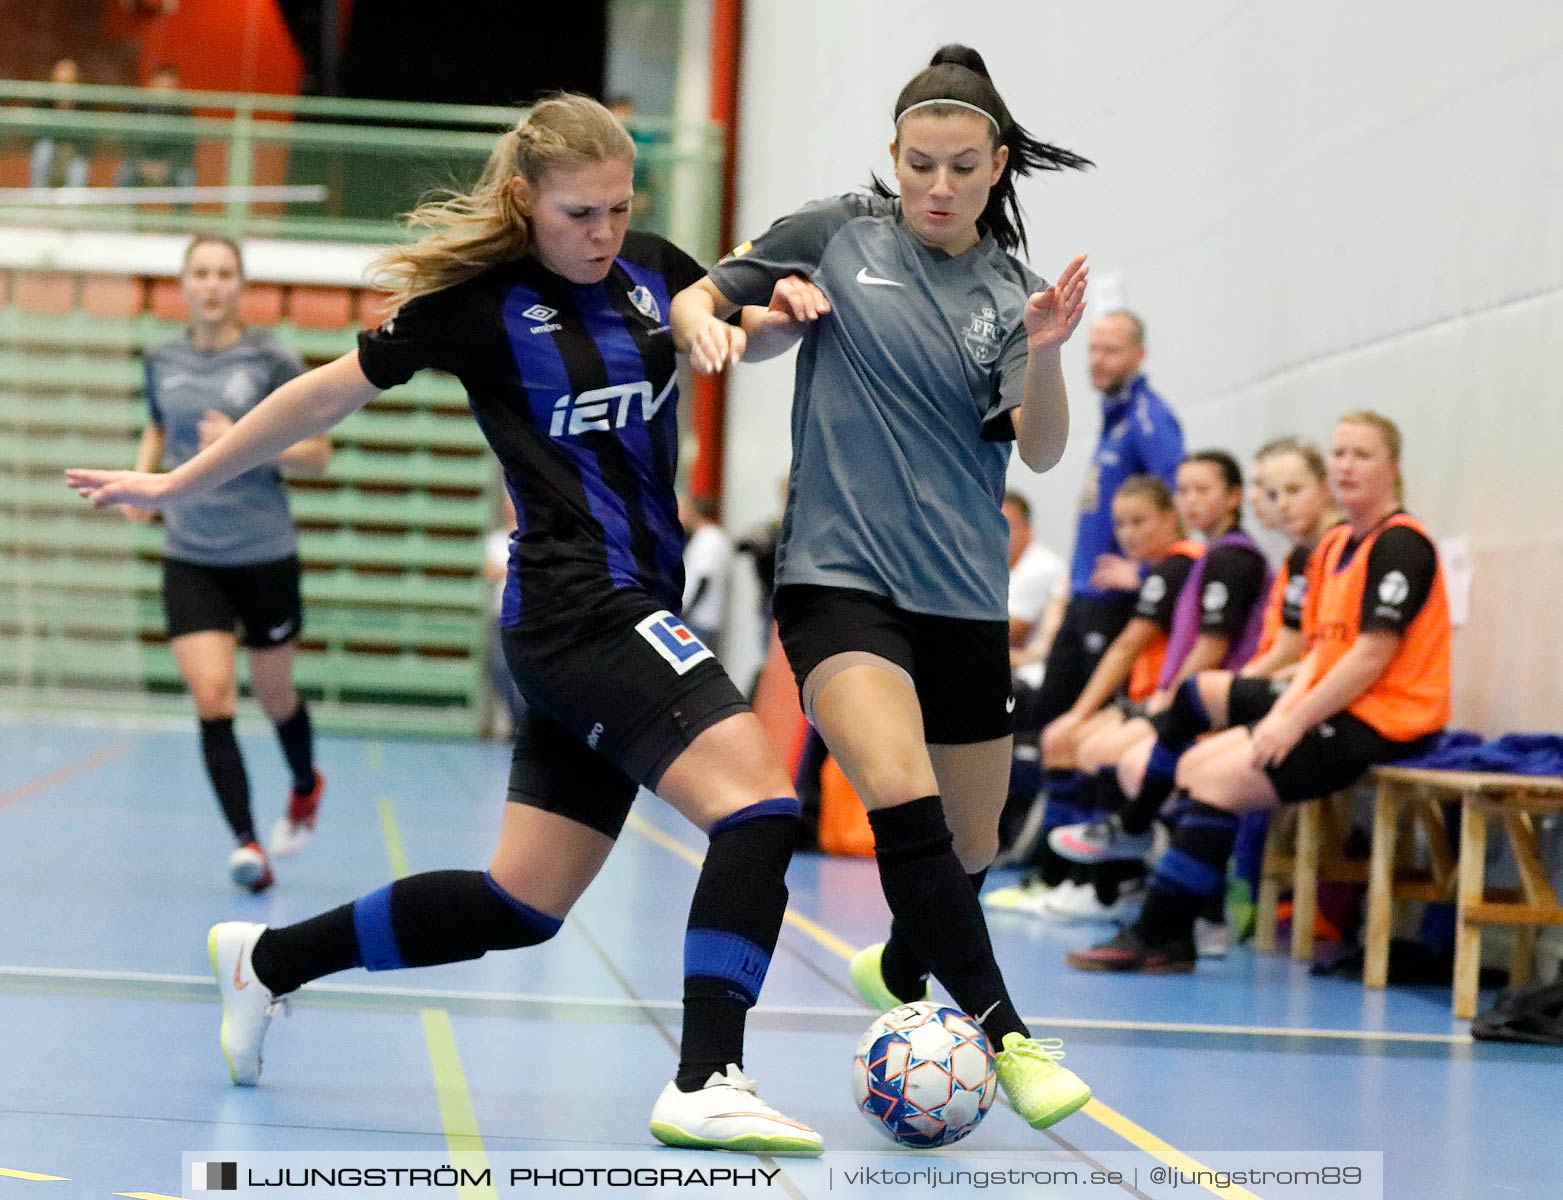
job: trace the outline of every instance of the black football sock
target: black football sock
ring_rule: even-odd
[[[235,736],[233,717],[200,719],[200,734],[204,761],[209,778],[222,812],[236,839],[242,845],[255,841],[249,782],[243,758]]]

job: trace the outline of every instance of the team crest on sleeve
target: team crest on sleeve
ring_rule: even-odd
[[[1397,570],[1392,570],[1382,578],[1378,591],[1379,600],[1386,605],[1398,607],[1408,598],[1410,589],[1408,580],[1404,573]]]
[[[644,285],[637,285],[628,295],[629,300],[640,313],[652,321],[657,322],[661,320],[660,308],[654,294]]]
[[[667,610],[659,610],[639,622],[635,627],[636,631],[679,675],[683,675],[701,662],[714,657],[713,653],[692,633],[682,621]]]
[[[989,306],[982,306],[970,314],[968,325],[963,335],[963,340],[969,354],[978,365],[987,365],[996,359],[1001,348],[1001,342],[995,310]]]

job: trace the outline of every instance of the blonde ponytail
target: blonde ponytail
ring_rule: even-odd
[[[497,264],[524,256],[530,244],[530,225],[516,207],[510,191],[510,181],[520,175],[534,191],[551,168],[581,166],[613,158],[633,163],[636,147],[621,123],[601,104],[585,95],[562,93],[537,102],[516,126],[498,139],[472,191],[452,192],[421,204],[404,218],[409,228],[426,230],[415,242],[385,251],[369,268],[376,285],[388,290],[390,306],[399,307],[411,299],[456,285]]]

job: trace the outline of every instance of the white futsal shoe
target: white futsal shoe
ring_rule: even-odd
[[[744,1075],[735,1064],[728,1064],[725,1074],[712,1073],[702,1089],[687,1094],[670,1081],[657,1100],[651,1116],[650,1131],[658,1141],[673,1147],[801,1156],[819,1155],[823,1147],[821,1135],[808,1126],[784,1116],[757,1096],[755,1082]]]
[[[1067,881],[1050,893],[1039,915],[1058,923],[1112,923],[1127,920],[1145,897],[1143,888],[1121,885],[1116,899],[1110,903],[1103,903],[1099,897],[1095,885],[1091,883]]]
[[[274,996],[262,985],[254,971],[251,959],[255,944],[267,927],[263,924],[243,922],[224,922],[210,928],[207,943],[211,967],[217,983],[222,1006],[220,1042],[233,1084],[254,1087],[262,1071],[262,1043],[271,1019],[278,1009],[286,1007],[287,1001]]]
[[[273,885],[275,878],[269,859],[265,851],[257,842],[251,841],[233,851],[228,858],[227,867],[230,878],[235,885],[254,894],[261,893]]]

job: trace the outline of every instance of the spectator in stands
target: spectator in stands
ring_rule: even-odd
[[[388,250],[377,262],[398,309],[378,329],[361,331],[355,350],[280,387],[223,438],[168,475],[72,468],[66,482],[94,504],[181,505],[264,463],[306,434],[322,432],[427,367],[447,369],[465,385],[478,427],[500,460],[519,512],[502,617],[507,660],[528,704],[516,738],[507,803],[489,870],[423,871],[287,928],[226,921],[209,931],[208,947],[222,1002],[221,1044],[235,1084],[257,1083],[264,1037],[279,999],[311,980],[357,966],[388,970],[468,960],[549,941],[608,857],[641,786],[655,791],[709,837],[685,932],[683,1035],[679,1068],[652,1107],[651,1134],[681,1148],[815,1154],[820,1135],[762,1102],[742,1068],[745,1021],[763,983],[787,905],[786,879],[800,808],[759,722],[712,654],[673,613],[681,601],[680,533],[672,478],[677,456],[677,353],[689,344],[667,333],[672,294],[704,277],[700,265],[661,236],[629,232],[634,146],[621,125],[590,97],[563,93],[540,100],[496,142],[473,189],[421,205],[410,219],[424,236]],[[822,297],[806,280],[790,277],[739,318],[756,343],[795,322]]]
[[[1065,565],[1059,557],[1034,538],[1031,507],[1028,501],[1017,492],[1006,492],[1001,506],[1008,528],[1009,583],[1008,587],[1009,643],[1013,651],[1024,647],[1040,630],[1044,616],[1065,576]]]
[[[193,139],[183,133],[141,132],[127,140],[124,158],[116,171],[114,182],[116,187],[193,187],[196,183]],[[163,64],[154,69],[146,85],[147,92],[176,93],[181,85],[179,69],[174,64]],[[192,112],[187,106],[160,100],[132,107],[131,112],[156,119],[189,116]]]
[[[1346,519],[1325,534],[1310,559],[1303,625],[1308,653],[1285,692],[1277,697],[1262,680],[1234,680],[1222,706],[1193,679],[1180,688],[1158,736],[1176,752],[1175,780],[1192,801],[1155,873],[1147,901],[1135,924],[1101,945],[1066,956],[1073,967],[1096,971],[1167,973],[1193,969],[1192,922],[1207,897],[1222,888],[1240,814],[1327,796],[1353,783],[1372,767],[1429,749],[1450,717],[1452,627],[1437,549],[1424,525],[1402,509],[1401,438],[1397,425],[1377,412],[1359,411],[1342,417],[1332,437],[1329,466],[1332,491]],[[1224,723],[1231,726],[1195,746],[1194,738]]]
[[[715,502],[707,497],[694,498],[679,494],[679,517],[687,539],[683,555],[685,578],[681,615],[698,638],[720,655],[725,622],[729,583],[735,553],[732,540],[717,520]]]
[[[315,763],[309,710],[293,684],[293,657],[303,623],[297,538],[280,470],[317,474],[327,468],[330,440],[320,435],[302,441],[200,498],[168,509],[164,514],[163,595],[171,648],[197,708],[204,762],[218,802],[238,845],[227,862],[234,883],[257,893],[273,884],[272,862],[255,833],[247,772],[234,730],[237,649],[243,636],[254,694],[274,724],[293,780],[286,815],[278,820],[269,840],[269,855],[288,855],[303,847],[314,829],[323,782]],[[172,470],[215,443],[275,388],[304,372],[299,357],[267,331],[245,328],[239,310],[244,280],[240,246],[227,238],[198,234],[187,247],[179,283],[191,315],[187,333],[145,352],[145,391],[150,414],[137,457],[136,471]],[[126,515],[146,515],[145,510],[125,508]]]
[[[91,142],[78,135],[51,135],[34,141],[30,154],[29,186],[33,188],[82,187],[87,186],[91,151]],[[55,63],[50,73],[49,82],[62,85],[73,85],[80,82],[78,66],[74,59],[65,58]],[[69,111],[77,108],[74,100],[63,99],[45,101],[39,107],[57,111]]]
[[[1150,473],[1172,486],[1184,454],[1182,429],[1172,409],[1150,386],[1142,369],[1146,354],[1145,326],[1137,315],[1120,309],[1100,316],[1091,328],[1089,348],[1090,379],[1100,394],[1102,425],[1082,492],[1070,573],[1070,593],[1060,626],[1050,645],[1041,687],[1034,704],[1017,704],[1017,738],[1037,738],[1044,727],[1071,708],[1105,650],[1132,617],[1141,580],[1114,539],[1110,503],[1121,483],[1134,474]],[[1026,884],[1033,889],[1055,887],[1070,877],[1070,865],[1053,853],[1042,835],[1031,850],[1035,872]],[[1079,820],[1084,814],[1062,802],[1045,805],[1040,825],[1045,829]]]

